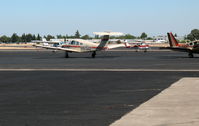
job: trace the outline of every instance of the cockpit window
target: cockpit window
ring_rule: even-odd
[[[84,44],[77,41],[72,41],[68,44],[73,45],[82,45]]]
[[[75,41],[71,41],[70,45],[71,43],[71,45],[75,45]]]

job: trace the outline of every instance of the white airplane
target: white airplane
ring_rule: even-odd
[[[50,46],[53,47],[59,47],[64,44],[66,43],[62,42],[65,40],[62,41],[58,40],[60,41],[56,40],[48,41],[44,38],[43,37],[41,41],[39,40],[34,40],[31,42],[36,43],[32,46],[40,47],[41,43],[43,46],[50,47]]]
[[[79,39],[75,39],[71,41],[70,40],[68,44],[63,44],[59,46],[55,47],[56,46],[42,45],[33,45],[36,47],[40,47],[48,49],[58,50],[65,51],[65,58],[69,58],[69,54],[67,53],[83,53],[88,52],[92,53],[92,58],[95,58],[97,50],[98,51],[108,50],[111,49],[121,47],[127,47],[129,46],[128,43],[114,44],[108,44],[109,37],[112,36],[118,36],[123,35],[123,33],[117,32],[94,32],[95,35],[103,36],[100,43],[95,43],[85,40]]]

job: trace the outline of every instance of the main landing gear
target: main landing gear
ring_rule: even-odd
[[[189,52],[188,56],[190,57],[188,58],[194,58],[194,56],[192,52]]]
[[[92,58],[95,58],[96,54],[95,50],[92,54]]]
[[[190,58],[194,58],[193,52],[191,51],[188,52],[188,57]]]
[[[92,54],[92,58],[95,58],[96,54],[95,50]],[[65,52],[65,58],[69,58],[69,56],[68,52]]]
[[[68,52],[65,52],[65,58],[69,58],[69,56]]]
[[[51,51],[54,53],[55,53],[58,51],[56,50]]]

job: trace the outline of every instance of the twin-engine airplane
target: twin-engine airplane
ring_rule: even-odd
[[[168,36],[170,47],[166,47],[166,49],[170,49],[175,51],[188,52],[188,54],[189,58],[193,58],[194,57],[193,53],[199,53],[199,41],[194,41],[187,44],[179,44],[178,42],[172,33],[171,32],[166,34],[168,34]]]
[[[57,50],[65,51],[65,58],[69,58],[69,54],[67,53],[83,53],[88,52],[92,53],[92,58],[95,58],[96,54],[97,51],[101,51],[111,49],[120,47],[124,47],[128,46],[128,43],[114,44],[108,44],[108,41],[110,36],[118,36],[123,35],[123,33],[115,32],[94,32],[95,35],[103,36],[100,43],[99,44],[95,43],[85,40],[79,39],[75,39],[71,41],[67,44],[63,44],[57,47],[53,46],[45,45],[33,45],[36,47],[40,47],[48,49]]]

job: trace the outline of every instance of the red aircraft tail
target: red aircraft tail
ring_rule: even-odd
[[[170,47],[172,47],[179,46],[178,42],[172,33],[171,32],[166,34],[168,34],[168,36]]]

